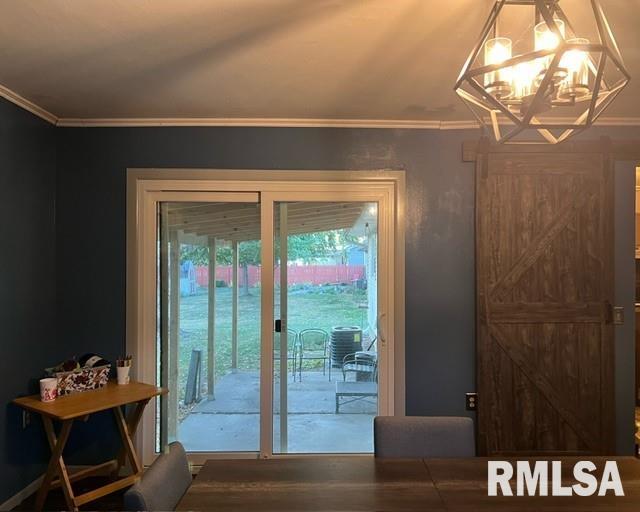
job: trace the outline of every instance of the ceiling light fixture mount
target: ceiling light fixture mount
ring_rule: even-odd
[[[480,38],[469,55],[454,88],[484,128],[490,129],[498,143],[521,144],[560,143],[591,126],[628,83],[630,78],[609,24],[598,0],[579,3],[588,6],[590,21],[585,23],[584,11],[575,16],[583,23],[575,28],[560,5],[561,0],[497,0],[481,33]]]

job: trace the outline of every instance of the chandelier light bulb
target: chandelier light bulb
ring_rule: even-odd
[[[510,68],[502,68],[485,74],[484,82],[488,91],[495,96],[501,98],[510,97],[512,90],[511,82],[512,80]],[[485,65],[491,65],[500,64],[506,61],[512,57],[512,42],[509,38],[503,37],[489,39],[485,44]]]
[[[560,42],[560,40],[555,32],[548,26],[546,22],[540,22],[535,27],[535,51],[544,50],[553,50],[557,48]],[[555,18],[554,21],[563,38],[565,37],[565,23],[560,19]]]
[[[548,26],[546,22],[541,22],[536,25],[534,31],[534,47],[535,51],[546,50],[553,50],[557,49],[561,41],[557,34]],[[538,82],[540,82],[552,62],[554,56],[553,54],[541,59],[541,68],[538,77]],[[557,83],[566,77],[566,70],[560,66],[554,74],[554,82]],[[565,22],[555,17],[554,21],[564,41],[565,33]]]
[[[533,62],[525,62],[518,64],[514,67],[513,78],[513,93],[516,98],[524,98],[532,95],[535,91],[535,87],[536,79],[540,72],[541,66],[535,61]]]
[[[586,51],[578,49],[570,49],[565,52],[561,60],[560,67],[567,70],[567,76],[560,86],[559,97],[564,100],[574,98],[577,100],[586,98],[590,95],[589,78],[589,57]],[[567,45],[584,45],[589,44],[589,40],[584,38],[575,38],[567,40]]]

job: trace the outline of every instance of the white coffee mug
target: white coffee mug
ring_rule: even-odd
[[[118,366],[117,369],[117,383],[120,385],[129,384],[130,379],[129,374],[130,370],[130,366]]]
[[[40,380],[40,397],[41,401],[46,402],[50,402],[55,400],[58,394],[58,382],[56,378],[45,378]]]

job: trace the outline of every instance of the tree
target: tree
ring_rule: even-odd
[[[249,277],[248,266],[260,266],[261,258],[261,246],[260,241],[244,241],[239,243],[239,265],[243,272],[243,294],[250,295],[249,282]],[[188,260],[192,261],[194,265],[201,266],[207,266],[209,263],[209,247],[199,245],[181,244],[181,263]],[[232,265],[233,253],[232,248],[230,244],[219,244],[216,249],[216,263],[222,265]]]
[[[249,266],[256,266],[260,265],[261,259],[261,246],[260,241],[247,241],[239,242],[238,249],[239,253],[238,257],[239,261],[239,266],[243,274],[243,295],[250,295],[249,278]],[[233,265],[233,253],[232,246],[228,244],[219,248],[217,252],[217,262],[223,265]]]

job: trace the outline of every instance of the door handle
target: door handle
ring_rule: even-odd
[[[381,345],[385,346],[386,344],[386,336],[384,332],[384,330],[382,326],[382,320],[386,315],[387,314],[383,312],[378,315],[377,324],[378,338],[380,339]]]
[[[281,319],[276,319],[274,323],[274,328],[275,332],[280,333],[282,332],[282,323]]]

